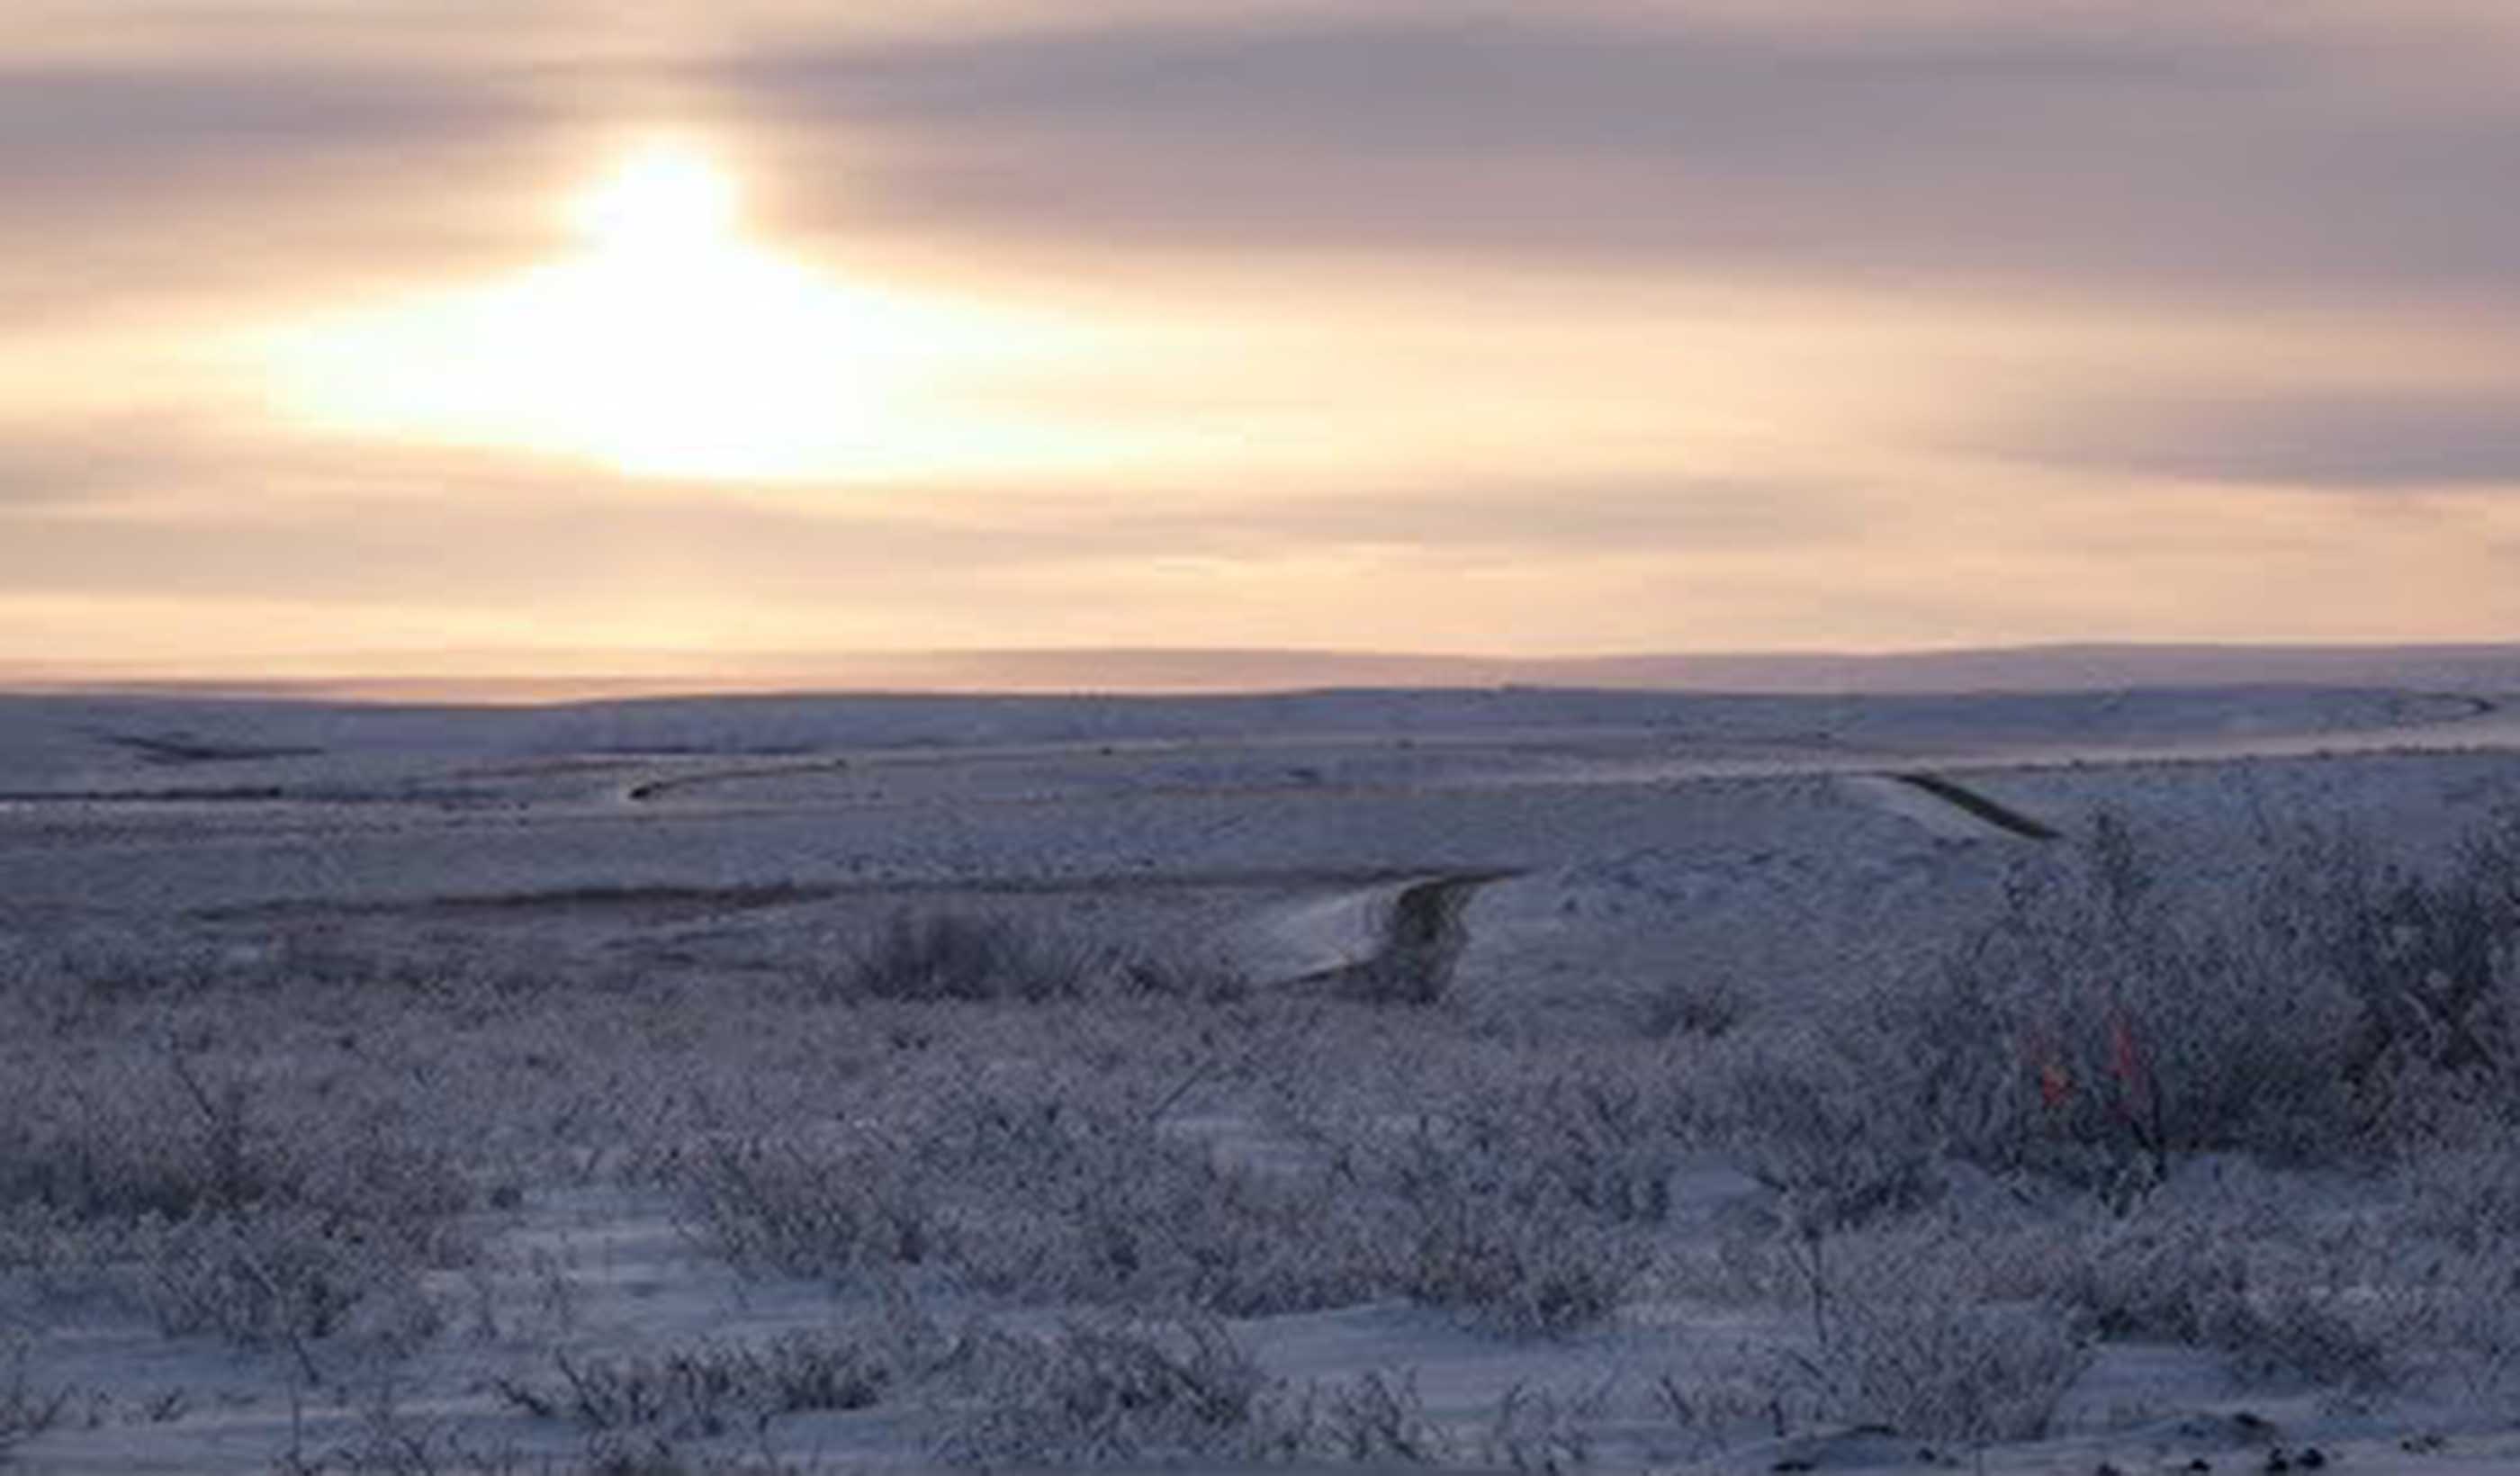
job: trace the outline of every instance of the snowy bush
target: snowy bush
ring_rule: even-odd
[[[677,1438],[707,1439],[750,1429],[774,1416],[810,1411],[849,1411],[873,1407],[885,1397],[900,1373],[868,1346],[844,1336],[798,1331],[760,1345],[703,1343],[650,1356],[570,1358],[564,1352],[554,1357],[557,1378],[547,1382],[502,1380],[498,1392],[509,1405],[536,1417],[568,1420],[594,1432],[643,1431]]]
[[[2235,1147],[2296,1162],[2334,1158],[2358,1134],[2358,1112],[2346,1070],[2354,1002],[2334,981],[2305,970],[2237,909],[2212,893],[2167,892],[2159,866],[2119,824],[2103,816],[2082,864],[2017,885],[2003,914],[1956,957],[1923,1001],[1909,1042],[1926,1062],[1926,1102],[1961,1149],[1998,1168],[2033,1168],[2124,1196],[2162,1179],[2179,1156]]]
[[[1058,937],[1001,918],[949,913],[925,915],[904,914],[893,917],[847,964],[834,990],[842,998],[893,1001],[1027,1002],[1079,999],[1096,990],[1108,970],[1108,959],[1077,939]]]
[[[929,1258],[938,1234],[937,1210],[905,1156],[880,1143],[803,1145],[793,1141],[754,1136],[705,1141],[674,1155],[663,1177],[680,1192],[686,1212],[707,1241],[741,1271],[840,1280],[888,1267],[917,1265]]]
[[[1322,1175],[1273,1176],[1221,1163],[1205,1146],[1160,1130],[1139,1110],[1087,1096],[975,1089],[900,1130],[899,1139],[812,1143],[760,1138],[704,1143],[679,1156],[665,1176],[709,1242],[742,1270],[842,1279],[894,1267],[932,1264],[953,1270],[978,1288],[1031,1302],[1148,1308],[1189,1308],[1237,1317],[1344,1306],[1372,1297],[1379,1283],[1367,1227]]]
[[[2381,867],[2353,839],[2318,834],[2256,859],[2253,887],[2182,884],[2119,822],[2103,816],[2084,856],[2018,875],[2000,915],[1919,984],[1879,992],[1850,1030],[1880,1080],[1897,1080],[1940,1142],[2000,1172],[2028,1170],[2093,1186],[2119,1202],[2167,1177],[2176,1161],[2200,1152],[2240,1149],[2278,1163],[2341,1163],[2486,1094],[2508,1103],[2513,956],[2520,929],[2508,842],[2477,840],[2442,872]]]
[[[2089,1364],[2091,1340],[2087,1326],[2066,1308],[2047,1298],[2004,1299],[1989,1283],[1989,1243],[1969,1229],[1951,1229],[1844,1237],[1807,1263],[1814,1351],[1786,1365],[1808,1383],[1820,1410],[1838,1419],[1883,1425],[1906,1437],[1974,1446],[2038,1438],[2046,1433],[2057,1403]]]
[[[819,982],[825,998],[854,1002],[999,1004],[1041,1004],[1133,997],[1222,1003],[1243,998],[1250,987],[1228,962],[1192,948],[1160,951],[1121,946],[1061,929],[992,915],[900,912],[888,919]]]
[[[30,1352],[21,1344],[0,1355],[0,1462],[5,1462],[16,1445],[52,1427],[66,1412],[70,1399],[69,1389],[39,1384],[32,1373]]]
[[[2057,1404],[2090,1363],[2090,1347],[2063,1315],[2050,1308],[1949,1301],[1934,1293],[1912,1293],[1857,1299],[1845,1303],[1824,1362],[1862,1417],[1922,1439],[1970,1445],[2035,1440],[2047,1434]]]
[[[1220,1325],[1202,1320],[1153,1322],[1070,1321],[1053,1335],[984,1334],[970,1348],[962,1387],[936,1413],[935,1450],[948,1462],[975,1465],[1070,1465],[1210,1460],[1257,1455],[1271,1444],[1270,1383]]]
[[[1319,1173],[1268,1174],[1220,1162],[1208,1146],[1162,1131],[1141,1110],[1121,1103],[1047,1096],[977,1093],[955,1107],[924,1136],[922,1153],[951,1182],[949,1258],[980,1286],[1032,1299],[1110,1306],[1190,1307],[1226,1316],[1255,1316],[1348,1305],[1370,1298],[1376,1288],[1368,1229],[1332,1183]]]
[[[1048,1335],[980,1330],[969,1333],[931,1409],[932,1448],[942,1459],[965,1465],[1055,1467],[1121,1464],[1136,1467],[1197,1468],[1292,1464],[1456,1467],[1469,1451],[1524,1469],[1549,1470],[1579,1464],[1589,1449],[1576,1421],[1591,1405],[1515,1385],[1503,1395],[1476,1445],[1428,1415],[1412,1375],[1378,1370],[1294,1385],[1265,1376],[1219,1324],[1202,1319],[1071,1320]]]
[[[1922,1091],[1904,1036],[1819,1029],[1780,1041],[1771,1038],[1728,1056],[1720,1063],[1704,1108],[1709,1133],[1731,1150],[1746,1171],[1778,1195],[1790,1230],[1806,1235],[1832,1232],[1918,1207],[1934,1192],[1933,1159],[1938,1145],[1932,1122],[1918,1105]]]
[[[103,1275],[171,1334],[213,1333],[240,1343],[292,1349],[311,1380],[320,1376],[309,1348],[344,1333],[408,1347],[435,1328],[437,1317],[419,1284],[425,1270],[462,1263],[472,1252],[456,1222],[472,1203],[472,1188],[445,1151],[410,1133],[382,1087],[362,1102],[286,1100],[248,1075],[213,1067],[187,1051],[161,1047],[124,1062],[120,1076],[22,1095],[0,1119],[0,1196],[38,1221],[55,1246],[75,1239],[80,1253],[54,1259]]]
[[[2283,847],[2262,889],[2257,923],[2287,955],[2351,998],[2357,1015],[2347,1036],[2343,1073],[2366,1118],[2392,1132],[2423,1128],[2445,1112],[2485,1101],[2507,1116],[2519,1103],[2520,1025],[2520,826],[2508,822],[2467,836],[2447,865],[2428,869],[2382,859],[2368,838],[2345,829],[2311,830]]]
[[[1391,1283],[1415,1301],[1454,1313],[1474,1327],[1510,1336],[1561,1336],[1614,1315],[1649,1265],[1649,1242],[1636,1228],[1591,1210],[1575,1197],[1548,1160],[1434,1136],[1421,1129],[1374,1154],[1372,1183],[1392,1199],[1385,1251]]]

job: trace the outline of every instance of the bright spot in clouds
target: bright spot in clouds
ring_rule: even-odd
[[[283,411],[319,430],[403,441],[518,451],[587,461],[640,477],[761,481],[882,478],[1096,463],[1098,451],[1068,428],[978,416],[955,405],[955,385],[1077,351],[1079,333],[1058,322],[855,284],[780,253],[744,235],[738,180],[698,146],[660,141],[631,152],[568,204],[584,246],[573,255],[495,282],[424,294],[258,335],[254,347]]]
[[[602,249],[618,254],[698,253],[724,249],[738,228],[738,191],[734,180],[705,155],[679,143],[651,144],[623,162],[611,176],[582,198],[574,213],[581,228]]]

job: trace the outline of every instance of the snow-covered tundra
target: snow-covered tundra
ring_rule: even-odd
[[[1736,696],[1522,690],[1173,697],[735,697],[493,708],[64,693],[0,699],[0,1460],[44,1471],[888,1469],[941,1464],[1692,1469],[2514,1469],[2519,1364],[2520,1006],[2520,731],[2490,693],[2206,688],[1946,696]]]

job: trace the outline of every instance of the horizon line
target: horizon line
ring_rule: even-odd
[[[2520,643],[2083,642],[1866,650],[1791,649],[1508,655],[1268,647],[1064,647],[706,651],[629,648],[461,649],[253,658],[0,661],[0,692],[24,693],[530,702],[686,695],[1188,696],[1373,690],[1469,691],[1529,687],[1570,690],[1732,692],[1752,694],[2093,690],[2137,687],[2329,686],[2520,691]]]

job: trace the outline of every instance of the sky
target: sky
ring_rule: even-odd
[[[1887,649],[2077,641],[2463,642],[2520,635],[2520,17],[2508,0],[13,0],[0,11],[0,663],[220,673],[290,658],[494,651],[525,665],[587,653],[1174,646],[1493,653]]]

